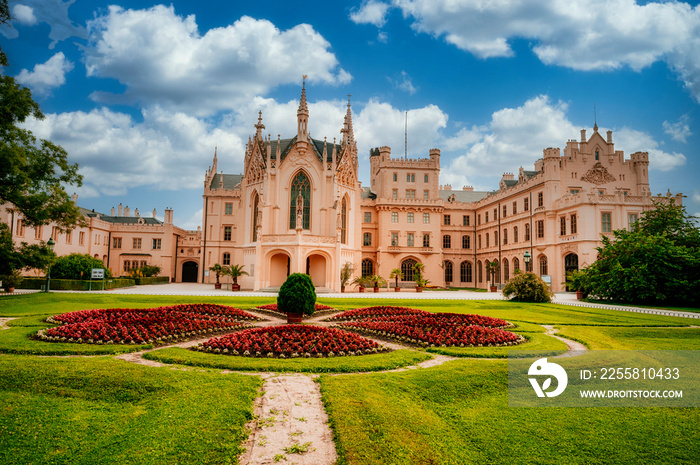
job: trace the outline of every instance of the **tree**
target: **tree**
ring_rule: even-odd
[[[312,315],[315,311],[316,293],[311,279],[308,275],[300,273],[292,273],[287,278],[281,287],[278,296],[277,303],[279,311],[285,313],[300,313],[308,315]]]
[[[105,270],[105,278],[111,277],[109,270],[105,268],[104,264],[100,259],[92,257],[87,254],[80,254],[74,253],[69,255],[58,258],[51,268],[51,278],[60,279],[73,279],[77,280],[84,279],[90,279],[91,275],[92,268],[100,268]]]
[[[587,289],[593,297],[625,303],[679,305],[696,306],[700,301],[697,291],[700,287],[700,231],[682,206],[676,205],[672,198],[668,198],[663,202],[655,202],[655,208],[643,214],[633,231],[618,230],[613,232],[613,239],[602,237],[603,246],[597,249],[599,253],[598,258],[592,265],[585,269]]]
[[[506,298],[516,301],[523,302],[538,302],[542,303],[551,302],[553,294],[549,287],[542,279],[532,272],[522,272],[516,269],[514,278],[509,280],[503,289],[503,293]]]
[[[40,120],[44,117],[37,103],[32,99],[30,90],[17,84],[13,77],[6,75],[0,75],[0,167],[0,203],[11,203],[14,210],[22,214],[26,225],[33,227],[54,222],[59,229],[63,231],[71,229],[84,221],[78,208],[64,189],[65,185],[82,186],[82,177],[78,172],[78,165],[68,163],[66,150],[44,139],[38,141],[30,131],[18,126],[31,116]],[[9,22],[11,18],[6,0],[0,0],[0,25]],[[0,65],[8,66],[8,59],[0,49]]]

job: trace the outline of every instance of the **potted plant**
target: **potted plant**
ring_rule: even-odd
[[[422,292],[423,288],[429,281],[423,277],[423,274],[425,269],[425,265],[418,262],[413,265],[414,276],[414,280],[416,284],[416,292]]]
[[[365,287],[369,284],[369,280],[368,277],[364,277],[360,276],[361,277],[356,277],[352,282],[352,284],[354,284],[358,286],[359,290],[359,292],[364,292]]]
[[[395,279],[395,292],[400,292],[400,289],[398,284],[398,280],[404,278],[404,274],[403,273],[399,268],[396,268],[391,271],[390,276],[390,280],[391,278]]]
[[[374,284],[373,285],[374,291],[375,293],[379,292],[379,288],[385,286],[386,284],[386,280],[380,276],[378,275],[374,275],[369,277],[369,281]]]
[[[232,291],[240,291],[240,286],[237,282],[238,278],[243,275],[250,275],[245,271],[243,269],[245,265],[232,265],[228,267],[222,267],[227,275],[231,276],[233,282],[231,288]]]
[[[316,295],[313,283],[308,275],[301,273],[292,273],[287,278],[280,288],[277,301],[278,310],[286,314],[288,324],[301,323],[304,315],[312,315],[315,310]]]
[[[569,291],[576,291],[577,300],[580,300],[586,297],[588,293],[587,290],[587,276],[584,270],[576,270],[568,272],[567,271],[565,284]]]
[[[341,289],[341,293],[345,293],[345,289],[354,271],[354,265],[350,262],[346,262],[341,269],[340,273]]]
[[[216,274],[216,278],[215,289],[221,289],[220,276],[222,274],[223,268],[220,264],[216,263],[215,265],[209,268],[209,270],[214,272]]]
[[[24,279],[19,270],[13,270],[10,274],[4,275],[0,278],[2,281],[3,286],[6,291],[10,293],[13,293],[16,287],[21,284]]]
[[[490,292],[497,292],[497,287],[495,281],[496,276],[499,272],[500,268],[498,261],[494,260],[493,262],[487,262],[486,269],[487,275],[490,275]]]

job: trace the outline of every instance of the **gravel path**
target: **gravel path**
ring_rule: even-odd
[[[557,357],[567,357],[578,356],[588,351],[587,347],[581,343],[555,335],[558,330],[552,325],[542,325],[546,330],[545,334],[546,334],[565,343],[568,349],[566,353],[556,356]]]
[[[0,318],[0,330],[5,330],[10,328],[6,323],[17,318],[13,317],[10,317],[12,318]]]

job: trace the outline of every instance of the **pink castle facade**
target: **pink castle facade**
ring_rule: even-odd
[[[432,285],[487,289],[491,284],[486,265],[496,262],[499,266],[493,285],[506,283],[518,269],[525,269],[525,252],[532,257],[528,269],[544,277],[555,291],[563,291],[566,272],[584,267],[595,261],[602,235],[611,235],[613,230],[631,228],[643,212],[653,207],[648,178],[649,158],[646,152],[636,152],[626,159],[622,151],[615,150],[611,130],[603,138],[596,125],[590,138],[583,129],[579,141],[569,140],[562,154],[559,148],[546,148],[532,171],[504,174],[497,189],[490,192],[440,185],[440,149],[431,149],[424,159],[393,158],[389,146],[370,150],[370,185],[364,188],[358,180],[359,163],[349,102],[339,140],[313,139],[308,132],[309,114],[304,85],[297,114],[297,134],[288,139],[266,137],[261,113],[245,150],[243,175],[219,173],[216,150],[212,165],[205,173],[203,196],[203,225],[198,231],[187,231],[172,224],[172,209],[166,209],[164,221],[130,214],[128,207],[107,215],[86,210],[82,211],[89,225],[61,235],[51,225],[35,229],[22,227],[22,219],[7,206],[0,206],[0,219],[10,224],[15,242],[37,243],[54,237],[57,254],[86,253],[103,260],[117,277],[142,264],[161,266],[163,274],[178,282],[216,282],[216,276],[208,271],[212,265],[242,265],[249,274],[238,279],[243,289],[278,288],[291,272],[308,273],[319,290],[340,290],[340,270],[346,262],[355,265],[355,276],[379,275],[388,280],[391,270],[402,269],[401,287],[413,288],[413,264],[425,264],[425,276]],[[674,199],[679,205],[683,199],[679,193]]]

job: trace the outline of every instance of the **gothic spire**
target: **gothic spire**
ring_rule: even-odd
[[[262,130],[266,128],[265,127],[263,123],[262,125],[262,113],[263,112],[259,111],[259,116],[257,124],[254,126],[256,129],[256,139],[261,139],[262,135]]]
[[[302,92],[299,106],[297,114],[298,120],[298,129],[297,140],[306,140],[307,136],[308,128],[308,121],[309,113],[307,105],[305,86],[305,80],[307,77],[307,75],[303,75],[303,79]]]

